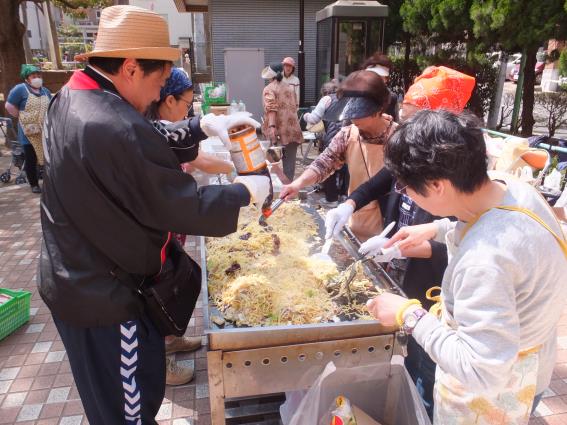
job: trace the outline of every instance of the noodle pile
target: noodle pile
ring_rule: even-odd
[[[261,227],[258,222],[259,212],[253,208],[242,208],[237,232],[222,238],[207,239],[208,279],[210,297],[222,313],[225,319],[241,326],[292,325],[337,321],[337,315],[347,314],[364,317],[368,313],[364,305],[337,306],[326,284],[340,278],[335,263],[310,258],[310,248],[318,242],[317,227],[313,217],[302,209],[297,202],[287,202],[268,221],[268,227]],[[351,284],[356,292],[371,282],[362,283],[358,278]]]

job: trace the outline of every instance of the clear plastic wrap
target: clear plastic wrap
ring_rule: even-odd
[[[331,361],[308,391],[291,392],[286,394],[286,401],[280,408],[281,417],[284,425],[329,425],[331,418],[331,407],[337,396],[341,395],[347,398],[371,417],[383,425],[431,425],[430,421],[417,391],[409,375],[402,363],[394,362],[347,368],[337,368]]]

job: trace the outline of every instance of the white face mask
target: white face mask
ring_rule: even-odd
[[[30,85],[33,87],[38,89],[42,87],[43,82],[42,78],[33,78],[32,80],[31,78]]]

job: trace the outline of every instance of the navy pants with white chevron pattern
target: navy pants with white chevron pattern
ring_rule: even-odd
[[[156,424],[155,417],[163,400],[165,389],[165,355],[164,340],[147,317],[111,326],[91,328],[78,328],[54,318],[57,327],[68,355],[72,371],[90,425],[137,425]]]

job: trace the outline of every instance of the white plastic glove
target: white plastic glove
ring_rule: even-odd
[[[353,206],[348,203],[342,203],[336,208],[332,209],[327,213],[325,221],[325,225],[326,231],[325,238],[328,239],[332,238],[337,237],[350,218],[354,212]]]
[[[253,203],[258,207],[256,208],[261,208],[264,202],[269,195],[270,191],[270,181],[268,177],[264,176],[254,175],[249,176],[239,176],[234,179],[234,183],[239,183],[243,184],[247,188],[250,193],[251,199],[251,203]]]
[[[382,253],[382,249],[384,245],[388,242],[388,238],[381,235],[372,237],[365,242],[361,244],[358,252],[362,255],[366,255],[370,257],[374,257],[374,256]]]
[[[394,259],[401,259],[406,258],[402,254],[400,248],[396,245],[389,248],[382,248],[378,254],[373,257],[376,262],[383,263],[388,263]]]
[[[209,137],[217,136],[229,150],[231,146],[228,131],[230,129],[238,126],[247,125],[257,128],[261,125],[251,117],[252,114],[248,112],[239,112],[228,115],[217,115],[210,113],[202,117],[200,121],[201,130]]]

